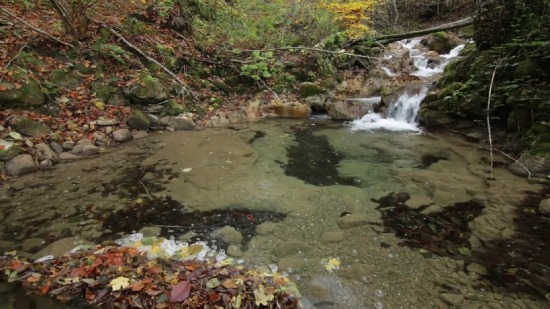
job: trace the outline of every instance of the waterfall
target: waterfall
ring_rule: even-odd
[[[352,131],[370,131],[374,130],[405,131],[420,132],[417,122],[417,116],[421,101],[425,98],[429,90],[428,86],[424,84],[417,93],[413,93],[409,90],[404,91],[395,102],[391,103],[385,119],[383,115],[375,113],[370,113],[357,120],[350,122]],[[429,66],[429,60],[420,49],[416,48],[420,42],[420,38],[408,41],[402,41],[401,44],[410,51],[410,55],[417,69],[412,75],[423,78],[429,78],[435,75],[443,72],[445,66],[449,63],[450,59],[457,57],[460,51],[463,49],[464,45],[460,45],[452,50],[449,54],[441,55],[441,62],[435,66]],[[381,68],[386,71],[392,73],[386,68]],[[369,99],[367,98],[356,98],[359,99]]]

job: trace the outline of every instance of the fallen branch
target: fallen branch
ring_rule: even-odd
[[[492,88],[494,83],[494,79],[496,74],[497,67],[495,65],[495,69],[493,70],[489,91],[487,104],[486,119],[488,134],[489,145],[490,157],[490,180],[494,180],[493,173],[493,165],[494,161],[493,156],[493,148],[491,131],[490,120],[490,105],[492,92]]]
[[[396,34],[383,35],[378,37],[370,38],[364,38],[349,42],[350,46],[357,44],[364,41],[380,41],[386,44],[404,39],[415,38],[424,35],[441,31],[445,31],[472,25],[474,21],[474,17],[469,17],[453,22],[444,24],[434,27],[421,30],[404,33]]]
[[[6,71],[10,66],[12,62],[16,59],[17,59],[24,49],[28,46],[29,42],[33,40],[36,36],[35,36],[28,41],[21,47],[16,55],[8,61],[8,62],[5,66]],[[0,75],[0,83],[1,83],[5,74],[4,72],[1,77]]]
[[[518,160],[514,158],[506,153],[496,148],[493,149],[497,151],[506,157],[512,160],[519,165],[527,172],[528,176],[527,178],[530,179],[532,174],[531,175],[531,171],[522,163]]]
[[[272,48],[268,49],[252,50],[241,50],[241,52],[253,52],[258,51],[262,52],[267,51],[293,50],[307,50],[320,52],[334,54],[353,56],[353,57],[371,59],[378,59],[382,60],[385,58],[360,55],[359,55],[352,53],[334,51],[316,48],[304,47],[299,46],[301,47],[288,47]]]
[[[130,42],[114,29],[108,25],[102,22],[91,19],[91,20],[100,25],[118,38],[126,45],[145,58],[149,61],[159,66],[164,71],[169,75],[182,86],[182,92],[188,91],[195,99],[198,99],[196,95],[192,92],[186,89],[185,84],[177,75],[162,64],[160,62],[144,53],[144,52]]]
[[[19,22],[25,25],[35,31],[41,34],[46,36],[51,39],[63,45],[74,48],[74,45],[71,44],[60,40],[61,39],[58,39],[52,35],[42,30],[41,30],[30,24],[21,19],[9,11],[2,7],[0,7],[0,11],[4,12],[5,13]]]

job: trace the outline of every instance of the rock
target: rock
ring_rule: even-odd
[[[35,79],[31,78],[26,78],[26,80],[18,82],[23,86],[18,90],[13,84],[5,82],[1,82],[0,86],[5,86],[9,89],[5,91],[0,91],[0,107],[7,108],[15,108],[34,107],[38,107],[43,105],[46,99],[44,93],[42,92],[40,84]]]
[[[17,116],[13,118],[15,119],[10,120],[10,124],[17,132],[26,136],[34,137],[38,137],[49,134],[50,130],[48,126],[44,124],[38,122],[27,117],[21,116]]]
[[[273,233],[275,225],[273,222],[264,222],[256,226],[255,230],[256,234],[265,236]]]
[[[550,216],[550,199],[543,199],[539,204],[538,209],[541,214],[545,215]]]
[[[121,122],[117,119],[111,118],[113,119],[106,119],[102,117],[101,117],[96,120],[96,124],[100,126],[112,126],[120,123]]]
[[[41,246],[45,244],[45,242],[43,239],[37,238],[30,238],[23,240],[23,242],[21,243],[22,249],[22,251],[24,251],[28,252]]]
[[[0,144],[1,148],[0,153],[0,161],[3,162],[7,161],[13,158],[19,154],[20,150],[18,146],[13,143],[0,139]]]
[[[129,141],[132,137],[132,133],[129,129],[123,128],[125,129],[120,129],[113,131],[112,136],[115,141],[120,142],[124,142]]]
[[[342,242],[344,239],[344,233],[340,231],[326,231],[322,233],[320,240],[320,242],[325,243],[335,243]]]
[[[228,245],[227,254],[234,257],[238,257],[242,256],[242,251],[240,246],[238,245],[233,244],[229,246]]]
[[[40,161],[38,167],[40,169],[47,169],[53,166],[53,162],[52,161],[48,159],[43,159],[45,160]]]
[[[92,246],[95,244],[89,241],[80,238],[72,237],[68,237],[56,241],[48,245],[44,248],[32,256],[36,259],[49,255],[60,256],[69,251],[80,245],[88,246]]]
[[[264,117],[270,117],[293,118],[308,118],[311,114],[311,107],[306,104],[294,101],[290,102],[284,102],[278,99],[275,99],[270,101],[267,105],[260,106],[260,114]]]
[[[302,97],[308,97],[313,95],[322,94],[326,91],[319,86],[313,83],[309,82],[303,82],[300,86],[299,90]]]
[[[422,206],[430,205],[434,203],[432,199],[430,197],[420,194],[415,194],[406,202],[407,206],[408,206],[413,209],[416,209]]]
[[[365,115],[371,110],[373,110],[369,105],[354,101],[336,101],[328,104],[328,114],[332,119],[339,120],[352,120],[359,119]]]
[[[307,244],[303,242],[297,241],[283,241],[277,245],[273,252],[276,256],[281,258],[291,256],[300,255],[306,252],[310,252],[313,248]]]
[[[63,152],[59,154],[59,159],[62,161],[67,161],[81,159],[84,158],[81,156],[66,152]]]
[[[108,104],[118,106],[126,106],[130,105],[130,101],[126,98],[122,92],[118,91],[116,91],[110,95],[107,101]]]
[[[441,300],[445,303],[452,306],[458,306],[464,301],[464,297],[462,295],[458,294],[446,293],[441,293],[440,296]]]
[[[430,206],[422,210],[420,213],[424,215],[433,215],[439,213],[443,211],[443,208],[437,205],[430,205]]]
[[[180,114],[184,111],[184,107],[180,104],[174,99],[170,99],[165,103],[165,107],[163,111],[165,114],[173,116],[176,116]]]
[[[550,155],[546,153],[535,154],[527,153],[523,153],[518,160],[520,162],[531,172],[531,176],[540,177],[546,177],[546,175],[550,174]],[[515,162],[508,167],[511,172],[517,175],[522,176],[528,176],[527,170],[517,162]]]
[[[350,265],[350,267],[342,269],[340,273],[343,278],[360,282],[364,282],[372,275],[373,271],[373,270],[368,267],[367,265],[359,263],[355,263],[355,264]]]
[[[149,76],[144,78],[138,82],[123,90],[124,93],[133,103],[145,105],[150,104],[155,104],[164,101],[168,99],[168,91],[166,88],[158,79]]]
[[[75,142],[73,141],[66,141],[62,143],[62,148],[65,150],[69,151],[73,149],[75,145]]]
[[[111,141],[108,136],[104,133],[100,131],[95,131],[92,136],[93,140],[93,144],[97,146],[107,146],[111,144]]]
[[[537,70],[539,69],[539,65],[536,60],[535,58],[528,58],[518,63],[515,69],[513,76],[514,79],[519,79],[529,77],[535,77],[537,74]]]
[[[73,154],[80,156],[89,156],[94,155],[99,153],[99,147],[93,145],[91,140],[89,140],[85,138],[78,141],[74,147],[70,152]]]
[[[305,98],[306,103],[310,106],[311,110],[315,112],[327,112],[328,107],[326,106],[327,101],[326,96],[322,94],[316,94],[318,95],[307,96],[309,97]]]
[[[292,271],[292,273],[298,273],[303,271],[307,268],[308,264],[308,262],[303,258],[290,257],[287,257],[280,259],[277,264],[278,267],[280,271]]]
[[[138,139],[143,138],[149,136],[149,133],[146,131],[141,130],[136,132],[131,136],[135,139]]]
[[[62,145],[57,142],[53,141],[51,143],[50,141],[50,146],[52,150],[53,150],[58,154],[62,152],[64,151],[62,150],[64,150]]]
[[[150,128],[161,128],[162,126],[160,122],[160,121],[159,117],[156,116],[149,113],[146,113],[146,115],[150,122]]]
[[[51,149],[48,145],[44,143],[41,143],[34,146],[39,152],[37,157],[41,160],[47,159],[53,162],[57,162],[59,161],[58,156],[58,154]]]
[[[234,228],[230,226],[225,226],[212,232],[211,235],[212,238],[219,239],[229,244],[239,244],[242,242],[243,238],[242,234],[239,232]]]
[[[426,38],[422,39],[421,44],[427,47],[430,51],[434,51],[440,54],[448,54],[453,48],[457,46],[461,43],[459,39],[452,35],[442,32],[438,32],[433,34],[428,35]]]
[[[149,119],[145,113],[137,109],[133,109],[129,116],[128,120],[128,124],[131,128],[139,130],[148,130],[151,124]]]
[[[153,226],[149,227],[144,227],[138,231],[144,235],[144,237],[148,237],[159,236],[161,232],[161,227],[155,226]]]
[[[191,120],[186,117],[181,116],[183,117],[171,117],[169,121],[169,126],[173,127],[176,130],[194,130],[195,128],[195,123]]]
[[[368,223],[368,219],[365,215],[359,214],[351,214],[337,219],[337,225],[342,229],[347,229],[365,225]]]
[[[13,158],[6,163],[6,169],[9,174],[13,176],[19,176],[27,174],[32,173],[38,170],[38,169],[31,155],[26,154],[22,154]]]
[[[61,88],[73,88],[77,86],[81,83],[81,80],[79,76],[78,76],[73,72],[67,72],[63,70],[54,70],[51,75],[50,80],[53,83],[58,87]]]
[[[468,264],[466,268],[468,272],[473,273],[480,275],[487,275],[488,273],[485,267],[479,264],[475,263],[470,263],[472,264]]]
[[[425,57],[429,59],[430,60],[439,60],[440,56],[439,53],[433,50],[431,50],[425,53]]]

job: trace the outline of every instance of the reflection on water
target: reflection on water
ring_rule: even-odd
[[[437,213],[452,205],[466,205],[472,201],[484,207],[467,225],[471,230],[468,251],[480,250],[491,241],[513,237],[515,232],[516,205],[524,199],[523,190],[537,192],[542,188],[515,177],[502,168],[495,171],[496,181],[486,182],[488,168],[476,148],[456,140],[453,144],[435,136],[384,132],[355,132],[323,119],[309,121],[278,121],[253,124],[247,129],[236,131],[226,129],[168,133],[134,141],[95,158],[61,165],[54,170],[23,177],[3,187],[0,192],[0,250],[18,250],[30,257],[38,257],[61,250],[61,242],[77,245],[80,240],[99,241],[116,238],[139,229],[146,232],[173,236],[183,240],[222,238],[233,246],[232,254],[246,260],[250,266],[277,264],[280,271],[287,271],[298,284],[311,308],[432,308],[447,308],[452,304],[459,308],[544,308],[545,304],[540,295],[520,293],[487,283],[484,265],[473,263],[467,255],[455,259],[433,255],[428,259],[423,251],[400,246],[400,241],[384,223],[377,208],[381,198],[393,192],[407,192],[406,206],[421,213],[427,210]],[[31,308],[13,303],[21,301],[20,293],[0,286],[0,308]],[[331,272],[326,269],[326,260],[337,257],[341,262],[341,269]],[[242,237],[225,237],[224,225],[232,226]],[[199,229],[194,232],[186,214],[191,214]],[[227,211],[240,205],[235,218]],[[418,237],[435,237],[430,233]],[[238,228],[243,224],[251,229]]]

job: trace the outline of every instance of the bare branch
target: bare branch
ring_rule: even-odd
[[[157,65],[170,76],[182,86],[182,90],[188,92],[196,99],[198,98],[194,93],[186,89],[185,84],[176,74],[167,68],[157,60],[149,56],[137,47],[131,43],[126,39],[119,33],[108,25],[102,22],[90,19],[101,26],[106,29],[118,38],[126,45],[132,49],[140,55],[145,58],[149,61]]]
[[[360,55],[355,54],[351,53],[334,51],[316,48],[305,47],[299,46],[301,47],[284,47],[267,49],[253,50],[241,50],[241,52],[251,52],[258,51],[262,52],[267,51],[291,50],[309,50],[319,52],[334,54],[346,55],[355,57],[359,58],[374,59],[378,59],[383,60],[384,58],[379,57],[375,57]]]
[[[492,180],[494,179],[493,174],[493,165],[494,161],[493,154],[493,148],[491,131],[490,120],[490,105],[491,101],[492,89],[493,86],[497,68],[495,65],[495,68],[492,74],[491,82],[490,84],[488,98],[487,104],[486,119],[488,134],[489,145],[490,157],[490,179]]]
[[[25,25],[35,31],[41,34],[46,36],[51,39],[63,45],[74,48],[74,45],[71,44],[63,41],[44,31],[39,29],[32,25],[26,22],[15,15],[4,8],[0,7],[1,11],[7,14],[11,17],[15,19],[19,22]]]

